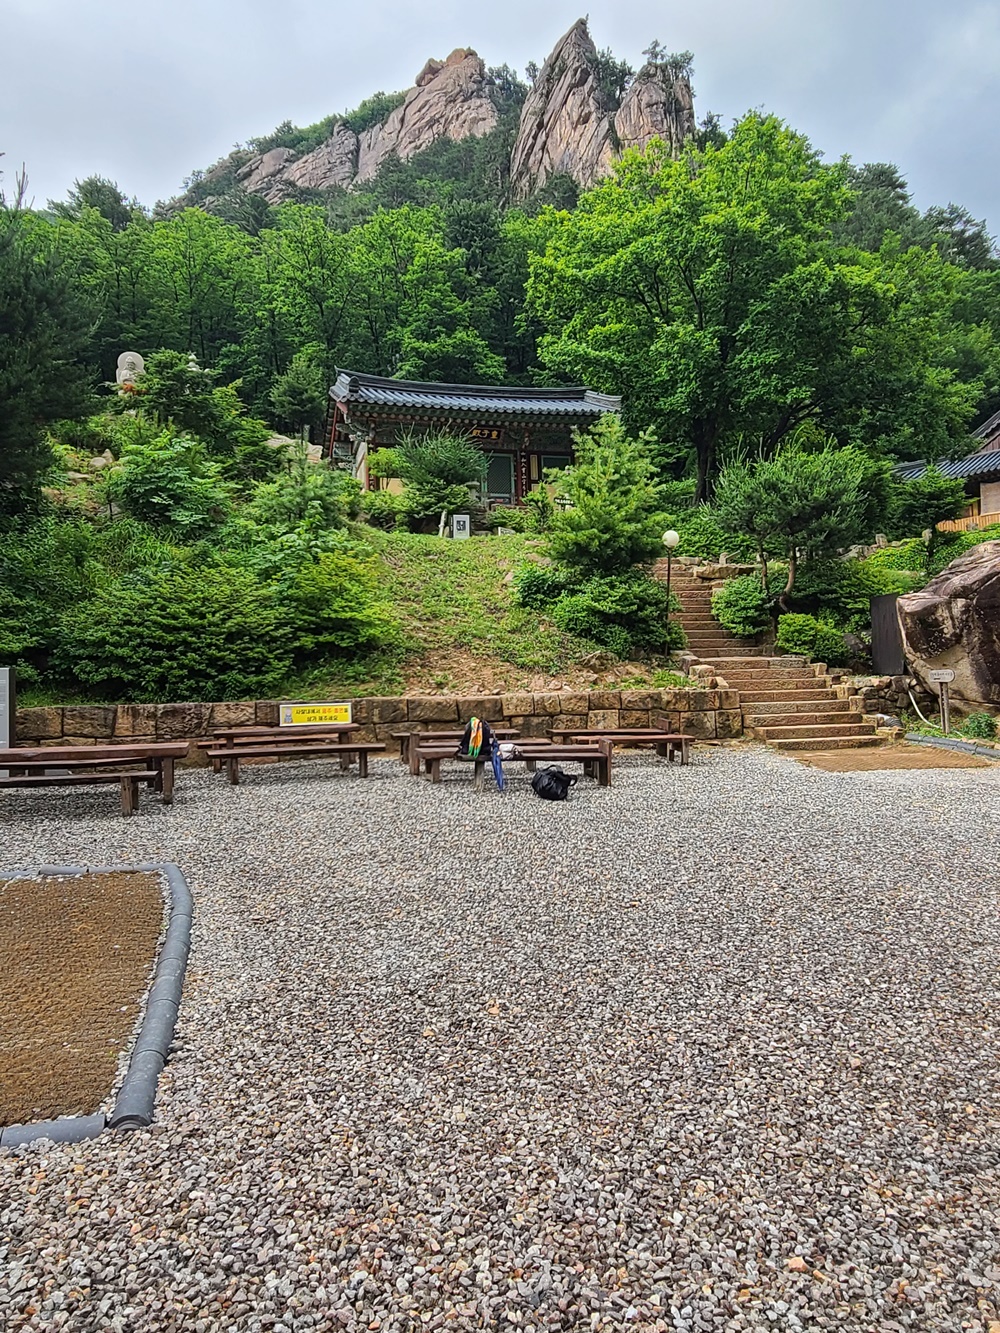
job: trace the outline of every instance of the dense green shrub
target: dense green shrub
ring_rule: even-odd
[[[317,529],[339,527],[350,517],[357,517],[361,511],[361,488],[356,479],[344,472],[332,469],[327,464],[310,462],[306,447],[300,446],[289,461],[288,470],[271,481],[257,484],[245,512],[247,518],[257,524],[283,532],[305,522]]]
[[[521,507],[507,506],[498,506],[491,510],[487,518],[487,526],[492,530],[501,527],[508,528],[517,533],[524,533],[533,529],[534,525],[531,512]]]
[[[189,436],[178,435],[168,428],[150,442],[130,444],[123,449],[119,466],[110,473],[106,482],[108,496],[130,517],[185,538],[196,538],[223,524],[229,508],[229,494],[222,480],[219,466],[207,457],[203,444]]]
[[[937,575],[953,561],[974,547],[986,541],[1000,540],[1000,525],[995,525],[983,529],[961,533],[943,534],[936,538],[928,554],[926,568],[927,577],[931,578]]]
[[[755,575],[746,575],[729,580],[712,595],[712,612],[721,625],[731,633],[744,638],[752,638],[767,629],[771,622],[771,609],[773,600],[762,585],[761,578]]]
[[[997,718],[984,711],[978,711],[970,714],[965,720],[960,729],[963,735],[974,739],[993,740],[997,738],[998,726]]]
[[[550,492],[546,485],[535,485],[524,499],[524,504],[531,516],[531,525],[534,530],[540,533],[545,533],[549,531],[556,512],[556,508]]]
[[[660,534],[669,529],[677,530],[680,540],[676,554],[714,561],[724,552],[730,559],[743,563],[756,561],[757,556],[755,543],[750,538],[731,535],[723,530],[712,508],[706,504],[667,509],[656,517],[655,528]]]
[[[897,570],[913,572],[920,572],[924,569],[927,557],[927,545],[918,537],[907,540],[896,546],[888,546],[877,550],[867,557],[864,562],[869,569],[878,570]]]
[[[870,632],[871,624],[870,602],[873,597],[883,595],[901,595],[912,590],[923,581],[921,577],[865,560],[814,559],[800,565],[792,605],[797,609],[816,614],[850,633],[861,634]],[[772,578],[771,587],[776,586]]]
[[[553,566],[545,566],[532,563],[523,566],[515,573],[513,581],[514,596],[518,604],[526,608],[551,612],[554,603],[566,590],[566,579],[564,574]]]
[[[266,696],[276,690],[291,670],[294,639],[286,608],[280,603],[273,585],[263,584],[248,570],[217,566],[177,565],[130,574],[110,585],[64,618],[59,648],[53,665],[64,680],[85,683],[101,699],[159,701],[240,699]]]
[[[388,530],[406,526],[408,511],[405,496],[386,491],[367,491],[361,495],[361,514],[365,522],[377,528]]]
[[[807,614],[789,613],[779,617],[776,645],[779,651],[803,656],[832,665],[845,665],[849,657],[843,633],[834,626]]]
[[[30,525],[0,532],[0,664],[17,666],[22,684],[35,683],[55,642],[58,619],[64,611],[89,597],[101,578],[101,568],[95,557],[95,534],[91,524],[46,517]]]
[[[681,649],[686,641],[680,625],[668,619],[668,609],[679,609],[675,599],[671,594],[670,601],[664,584],[640,574],[621,576],[598,576],[565,591],[552,608],[552,618],[558,628],[606,647],[620,657],[628,658],[638,651],[669,653]]]
[[[302,564],[282,589],[281,602],[287,614],[297,664],[356,657],[365,652],[388,646],[397,638],[397,626],[388,609],[379,601],[376,571],[370,562],[342,552],[330,551]]]
[[[957,518],[967,502],[963,480],[945,478],[935,467],[929,467],[922,477],[908,481],[893,481],[889,510],[885,521],[887,534],[895,538],[915,537],[929,529],[933,530],[938,522]]]
[[[409,513],[418,518],[438,517],[468,510],[473,504],[473,491],[478,491],[486,477],[486,456],[473,441],[464,436],[447,431],[433,431],[423,435],[412,433],[404,437],[396,448],[398,474],[406,485],[407,506]]]

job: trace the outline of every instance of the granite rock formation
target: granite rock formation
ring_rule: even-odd
[[[646,65],[635,78],[619,106],[600,81],[600,57],[583,18],[562,37],[543,66],[524,103],[510,161],[511,193],[515,199],[524,199],[556,173],[568,175],[585,189],[608,173],[623,149],[645,146],[656,136],[675,151],[694,130],[693,98],[689,78],[662,65]],[[369,182],[392,154],[405,161],[443,137],[457,141],[490,133],[500,122],[492,82],[483,61],[474,50],[460,48],[443,61],[432,59],[425,64],[403,102],[382,122],[357,133],[343,122],[337,122],[325,141],[304,154],[284,146],[248,157],[245,149],[207,171],[201,182],[224,192],[234,173],[238,185],[276,205],[299,190],[355,186]]]
[[[695,130],[692,87],[687,73],[673,73],[658,65],[647,64],[639,72],[618,108],[599,82],[598,52],[583,18],[565,34],[546,61],[525,103],[511,160],[511,187],[516,198],[525,198],[554,174],[567,174],[585,189],[607,174],[624,149],[646,147],[653,138],[660,138],[675,152]]]
[[[356,181],[363,182],[374,176],[382,162],[394,152],[403,161],[445,136],[457,141],[470,137],[481,137],[497,126],[498,114],[491,96],[483,61],[473,50],[457,49],[443,63],[430,60],[418,76],[416,85],[408,94],[403,104],[390,114],[384,124],[373,127],[360,136]]]
[[[658,138],[675,153],[695,131],[694,100],[690,79],[686,74],[674,75],[657,66],[646,65],[639,72],[614,117],[614,130],[621,150],[632,148],[645,149],[653,138]]]
[[[525,102],[512,155],[510,173],[515,197],[525,197],[556,173],[569,175],[581,185],[588,185],[609,169],[611,162],[610,119],[614,106],[601,88],[597,74],[597,51],[583,18],[564,35],[545,62]]]
[[[983,542],[955,560],[922,590],[899,598],[898,611],[906,657],[915,676],[927,687],[934,689],[928,677],[931,670],[951,668],[956,674],[950,689],[953,696],[968,703],[1000,705],[1000,541]]]

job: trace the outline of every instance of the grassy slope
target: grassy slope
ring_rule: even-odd
[[[364,535],[377,552],[384,571],[384,591],[402,626],[403,652],[393,660],[375,661],[350,673],[349,685],[357,693],[401,688],[435,690],[510,689],[528,685],[542,677],[574,680],[586,674],[574,669],[579,660],[594,649],[594,645],[561,632],[539,614],[516,607],[507,576],[537,553],[537,545],[525,536],[475,537],[463,542],[429,536],[371,531]],[[310,683],[311,694],[335,682],[330,677]],[[363,672],[367,680],[354,679]]]

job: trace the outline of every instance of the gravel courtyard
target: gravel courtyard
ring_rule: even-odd
[[[691,768],[625,756],[608,791],[584,781],[564,806],[537,801],[518,772],[508,798],[473,793],[466,772],[435,788],[380,760],[367,784],[322,765],[247,770],[240,789],[209,773],[182,773],[173,809],[145,797],[141,816],[123,821],[108,791],[1,794],[0,866],[177,860],[196,895],[195,937],[175,1051],[161,1081],[154,1130],[70,1147],[36,1146],[0,1156],[0,1329],[103,1331],[522,1329],[1000,1331],[1000,876],[1000,769],[828,774],[758,748],[700,750]]]

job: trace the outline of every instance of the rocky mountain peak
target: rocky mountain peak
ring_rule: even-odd
[[[526,198],[554,175],[565,174],[585,189],[609,172],[623,149],[645,147],[655,136],[676,151],[695,128],[692,91],[687,66],[674,58],[648,63],[629,84],[609,52],[598,52],[584,18],[579,20],[563,35],[543,65],[524,101],[510,159],[511,195],[518,200]],[[277,145],[249,156],[245,150],[221,162],[204,175],[198,200],[211,200],[210,186],[225,190],[233,182],[275,204],[296,196],[297,191],[359,186],[375,178],[380,166],[393,155],[404,161],[444,137],[455,141],[487,135],[501,124],[496,87],[480,56],[470,48],[457,48],[444,60],[428,59],[400,103],[382,121],[357,131],[343,120],[329,122],[328,138],[299,148]],[[296,132],[288,127],[293,145]]]
[[[567,174],[582,185],[589,185],[609,168],[611,157],[609,121],[614,105],[602,88],[598,75],[598,53],[585,19],[579,19],[559,41],[543,65],[524,104],[511,161],[511,183],[515,197],[524,198],[555,174]]]

